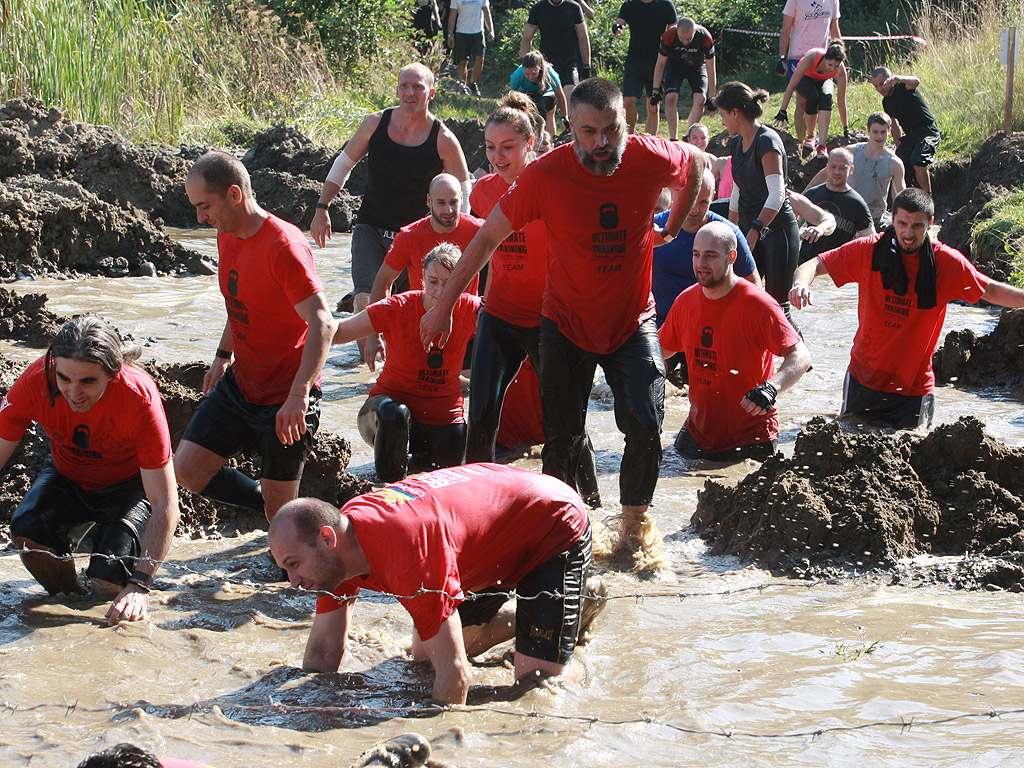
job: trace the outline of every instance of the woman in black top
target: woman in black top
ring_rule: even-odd
[[[792,323],[788,298],[799,256],[800,240],[796,217],[786,197],[787,158],[782,140],[775,131],[759,122],[768,93],[762,89],[754,90],[742,83],[733,81],[722,85],[715,100],[724,125],[732,136],[728,148],[731,154],[734,186],[729,206],[729,218],[745,232],[759,272],[764,276],[766,291],[777,300]]]

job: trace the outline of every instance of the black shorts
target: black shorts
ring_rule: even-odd
[[[738,462],[748,458],[762,462],[776,453],[778,444],[776,440],[739,446],[719,452],[712,452],[704,451],[688,431],[685,422],[674,442],[675,449],[683,458],[693,460],[703,460],[717,462]]]
[[[691,93],[695,95],[699,93],[707,96],[709,84],[706,65],[696,68],[682,66],[678,61],[668,58],[663,76],[662,85],[665,93],[679,93],[682,84],[685,80],[690,85]]]
[[[653,89],[654,70],[657,62],[657,58],[640,58],[627,56],[625,61],[622,92],[623,96],[629,98],[638,98],[642,96],[645,89],[649,98]]]
[[[456,63],[469,60],[472,58],[484,58],[486,45],[483,31],[476,33],[462,33],[456,32],[454,36],[453,59]]]
[[[843,393],[843,401],[840,416],[863,414],[879,418],[895,429],[914,429],[931,426],[934,410],[934,394],[915,396],[878,391],[867,387],[862,384],[847,371],[844,382]]]
[[[93,556],[86,572],[88,576],[124,586],[134,566],[134,560],[141,552],[141,540],[152,511],[139,475],[103,489],[87,490],[56,471],[49,456],[42,470],[15,511],[11,524],[11,538],[21,537],[50,548],[62,556],[71,554],[73,529],[91,524],[95,525]]]
[[[316,386],[309,393],[309,405],[305,416],[306,430],[300,440],[288,446],[281,443],[276,433],[276,414],[282,404],[256,405],[245,400],[229,367],[212,392],[199,404],[182,438],[226,458],[230,457],[241,451],[258,454],[261,458],[261,478],[274,481],[292,481],[300,479],[305,461],[312,448],[315,433],[319,427],[321,390]]]
[[[805,99],[804,113],[809,115],[813,115],[821,111],[832,112],[834,84],[833,79],[817,80],[804,76],[798,83],[795,90]]]
[[[899,146],[895,149],[895,153],[903,162],[909,179],[915,178],[911,172],[912,166],[924,167],[933,163],[940,137],[939,133],[922,135],[918,134],[907,134],[902,137]]]
[[[563,87],[567,85],[575,85],[579,83],[579,71],[580,63],[575,53],[567,56],[557,57],[550,57],[545,54],[545,57],[558,74]]]
[[[547,114],[554,111],[556,106],[556,98],[552,95],[543,95],[539,93],[527,93],[526,95],[531,99],[537,108],[541,118],[546,118]]]
[[[571,658],[577,642],[584,589],[589,572],[591,557],[591,530],[589,525],[580,540],[564,552],[535,567],[514,586],[517,598],[516,607],[516,652],[549,662],[566,665]],[[458,608],[464,627],[485,624],[493,618],[507,599],[508,592],[514,587],[510,585],[505,587],[492,587],[476,592],[477,598],[463,602]]]

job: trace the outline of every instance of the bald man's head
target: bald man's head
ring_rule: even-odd
[[[434,177],[428,188],[427,202],[430,210],[432,228],[440,232],[451,232],[457,227],[459,219],[459,213],[462,203],[462,194],[460,182],[452,175],[447,173],[441,173]]]

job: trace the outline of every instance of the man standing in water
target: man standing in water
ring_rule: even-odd
[[[895,429],[930,427],[934,410],[934,377],[932,361],[949,301],[960,300],[974,303],[981,299],[1003,307],[1024,307],[1024,290],[993,280],[978,271],[959,251],[929,239],[928,231],[934,220],[934,205],[929,195],[918,189],[908,187],[893,201],[893,224],[880,234],[855,240],[802,264],[796,271],[789,301],[796,310],[812,304],[811,282],[817,277],[828,274],[838,287],[851,282],[858,283],[858,327],[843,388],[843,403],[840,415],[863,414],[877,417]]]
[[[442,345],[451,331],[451,311],[461,293],[507,235],[540,218],[547,224],[547,275],[540,330],[541,390],[545,439],[542,469],[572,486],[587,436],[585,425],[587,406],[597,364],[601,365],[615,398],[616,424],[626,437],[620,476],[620,498],[624,519],[621,547],[633,553],[640,549],[639,566],[661,559],[660,533],[647,513],[659,475],[661,455],[660,432],[664,408],[664,368],[654,320],[655,306],[651,293],[652,253],[656,234],[650,222],[663,186],[679,190],[663,233],[669,239],[677,233],[697,196],[705,167],[704,154],[691,145],[627,133],[621,91],[609,81],[593,77],[577,86],[571,98],[571,125],[575,142],[556,148],[528,165],[495,208],[460,260],[436,306],[421,320],[421,341],[426,349],[439,337]]]
[[[587,512],[579,496],[560,481],[526,470],[485,463],[437,470],[352,499],[341,510],[318,499],[303,498],[287,504],[268,529],[273,556],[295,587],[332,593],[320,595],[303,662],[304,670],[337,672],[346,647],[356,595],[363,589],[394,595],[413,617],[412,655],[419,659],[429,659],[435,671],[432,698],[446,704],[465,704],[472,674],[468,659],[515,637],[515,680],[561,675],[579,681],[583,669],[572,657],[581,629],[583,594],[591,559],[591,533]]]
[[[329,205],[345,184],[352,169],[363,156],[367,157],[368,182],[352,233],[351,268],[354,292],[354,313],[367,307],[375,278],[398,230],[427,214],[424,202],[431,180],[442,171],[453,175],[462,186],[462,199],[467,202],[471,185],[463,151],[455,135],[429,111],[429,105],[436,92],[433,73],[423,65],[414,62],[399,72],[397,91],[399,106],[366,115],[358,129],[335,161],[324,183],[310,229],[313,240],[322,248],[331,236]],[[407,279],[399,284],[400,292],[408,289]]]
[[[195,163],[186,180],[186,192],[200,223],[208,223],[218,231],[219,284],[226,303],[227,321],[213,362],[203,381],[204,401],[199,405],[175,453],[174,465],[178,483],[190,491],[221,501],[264,512],[269,521],[284,503],[296,497],[304,463],[312,446],[320,415],[320,375],[333,335],[334,325],[307,241],[297,228],[262,209],[254,200],[248,173],[237,158],[222,152],[208,152]],[[225,464],[227,458],[244,448],[255,450],[262,458],[260,483]]]
[[[152,579],[167,552],[179,518],[178,499],[171,462],[170,434],[160,395],[151,377],[133,365],[142,350],[125,347],[114,328],[98,318],[81,316],[67,322],[55,336],[44,357],[34,361],[14,383],[0,404],[0,467],[10,459],[30,424],[37,421],[50,439],[50,457],[13,515],[11,533],[26,567],[50,594],[82,592],[71,555],[76,545],[76,528],[94,526],[94,552],[86,572],[95,591],[116,596],[106,615],[109,624],[146,618]]]

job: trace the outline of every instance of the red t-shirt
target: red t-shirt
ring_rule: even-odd
[[[539,325],[546,278],[546,252],[547,230],[542,220],[530,222],[523,230],[513,232],[499,245],[491,258],[484,307],[484,311],[506,322],[523,327],[535,327]],[[470,199],[474,211],[485,218],[510,187],[498,174],[494,173],[481,178],[473,188]]]
[[[927,395],[935,389],[932,359],[941,331],[948,303],[956,299],[976,303],[984,293],[991,279],[978,271],[961,253],[939,242],[932,242],[936,265],[936,307],[924,310],[919,309],[914,288],[920,257],[903,255],[909,283],[908,295],[900,296],[882,287],[881,272],[871,270],[873,247],[882,233],[855,240],[820,256],[835,284],[839,287],[851,282],[858,283],[858,328],[853,342],[849,372],[858,382],[871,389],[911,396]]]
[[[690,411],[686,427],[702,450],[715,453],[746,445],[772,441],[779,435],[776,408],[764,415],[752,415],[743,410],[741,402],[746,392],[774,376],[774,355],[782,355],[783,351],[799,342],[800,336],[786,318],[779,304],[762,289],[741,278],[726,296],[714,300],[708,299],[699,284],[687,288],[676,298],[659,333],[664,350],[685,352],[688,366]]]
[[[633,334],[643,321],[654,316],[655,306],[651,291],[654,207],[663,187],[682,188],[689,172],[695,148],[684,142],[670,142],[658,137],[630,135],[619,167],[611,176],[594,174],[583,167],[571,144],[561,145],[529,164],[499,203],[515,231],[534,221],[542,218],[547,227],[547,282],[542,314],[557,324],[561,333],[580,348],[599,354],[611,353]]]
[[[437,370],[427,367],[427,356],[419,337],[420,320],[425,313],[422,290],[398,294],[368,306],[367,311],[375,332],[382,334],[386,345],[386,356],[384,366],[369,396],[384,394],[408,406],[415,420],[424,424],[445,425],[464,422],[462,390],[459,376],[468,344],[476,329],[476,316],[481,304],[480,297],[466,293],[461,294],[453,310],[452,333],[444,348],[444,366]]]
[[[258,232],[250,238],[240,239],[230,234],[218,234],[219,267],[218,276],[220,289],[225,298],[228,319],[234,341],[234,359],[232,366],[235,378],[246,400],[253,404],[264,405],[284,402],[299,367],[308,324],[293,310],[296,304],[323,290],[316,272],[313,254],[304,236],[297,227],[270,214]]]
[[[421,639],[429,641],[466,596],[464,592],[499,586],[510,589],[534,568],[565,551],[582,538],[589,521],[578,495],[562,482],[547,475],[497,464],[473,464],[436,471],[406,479],[378,491],[355,497],[342,508],[353,524],[354,532],[371,566],[369,575],[348,580],[333,590],[340,597],[354,596],[362,589],[397,595],[410,614]],[[317,600],[317,613],[325,613],[339,608],[339,601],[329,596]],[[447,593],[417,594],[421,588]]]
[[[539,444],[544,442],[541,402],[538,377],[528,357],[522,365],[506,391],[501,410],[497,443],[509,448],[525,444]]]
[[[460,214],[456,229],[450,233],[438,233],[430,225],[431,218],[429,215],[402,228],[394,238],[391,247],[385,257],[384,264],[399,272],[408,268],[410,290],[421,290],[423,286],[423,259],[436,246],[445,242],[455,244],[463,252],[483,224],[483,220],[467,214]],[[466,291],[474,294],[478,292],[479,277],[475,276]]]
[[[39,423],[49,438],[52,458],[56,471],[87,490],[96,490],[117,484],[137,475],[140,469],[160,469],[171,461],[171,444],[168,425],[159,392],[152,378],[142,370],[126,365],[111,380],[104,395],[86,412],[79,413],[72,410],[62,395],[54,399],[52,407],[45,378],[45,356],[32,363],[14,383],[0,404],[0,439],[18,442],[34,421]]]

